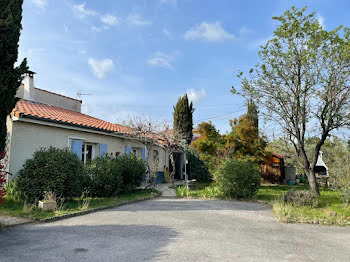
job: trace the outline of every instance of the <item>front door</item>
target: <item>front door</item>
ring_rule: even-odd
[[[182,160],[182,154],[180,153],[174,153],[175,169],[175,173],[174,178],[177,180],[181,180],[182,178],[182,164],[181,166]],[[172,171],[173,170],[170,159],[169,160],[169,171],[170,175]]]

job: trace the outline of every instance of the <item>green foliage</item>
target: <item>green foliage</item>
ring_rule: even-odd
[[[102,197],[108,197],[115,196],[122,192],[129,192],[133,190],[141,184],[144,175],[146,171],[145,163],[142,159],[137,157],[133,154],[128,155],[124,154],[116,158],[112,158],[108,156],[95,158],[90,164],[85,166],[86,172],[89,178],[89,182],[88,191],[91,196]]]
[[[258,170],[258,165],[247,161],[239,160],[235,160],[231,159],[224,162],[214,174],[214,178],[220,191],[222,191],[225,196],[233,198],[251,198],[255,196],[259,188],[261,180],[261,177]]]
[[[283,201],[291,204],[298,207],[302,206],[306,206],[317,207],[318,205],[318,201],[314,194],[313,195],[310,191],[304,190],[298,190],[292,189],[285,193],[283,197]]]
[[[305,153],[305,142],[309,129],[315,133],[320,134],[319,141],[312,150],[317,155],[320,148],[331,132],[350,125],[350,119],[348,115],[348,107],[350,103],[349,74],[350,48],[350,32],[349,28],[341,26],[330,31],[324,30],[316,18],[314,13],[307,13],[306,8],[300,9],[292,7],[279,17],[272,17],[279,24],[273,36],[261,49],[259,53],[259,62],[247,77],[240,76],[244,96],[254,98],[260,106],[264,106],[266,117],[281,126],[287,137],[294,145],[301,164],[309,179],[310,187],[315,194],[319,193],[313,168],[317,161],[317,157],[311,158]]]
[[[257,115],[246,114],[238,119],[234,119],[231,123],[232,131],[228,135],[224,135],[226,142],[225,146],[224,153],[227,157],[231,157],[237,159],[245,159],[255,163],[262,163],[267,154],[265,149],[267,144],[267,139],[263,136],[259,135],[259,130],[257,127]],[[248,106],[248,112],[252,111],[252,107],[257,110],[254,104]]]
[[[190,144],[192,140],[193,136],[193,114],[194,110],[192,102],[191,103],[189,102],[187,94],[183,95],[185,96],[179,98],[177,103],[175,107],[174,106],[173,121],[173,126],[175,134],[179,134],[177,138],[182,139],[186,139],[188,144]]]
[[[72,153],[69,149],[60,149],[52,147],[47,148],[43,148],[35,152],[31,159],[27,159],[21,170],[18,173],[18,177],[17,186],[21,193],[21,198],[29,203],[35,203],[39,200],[43,199],[45,192],[51,191],[58,197],[66,199],[70,199],[81,195],[83,189],[82,185],[84,180],[84,172],[83,165],[76,154]]]
[[[121,191],[125,192],[133,190],[137,187],[141,185],[143,177],[146,171],[145,161],[140,158],[137,157],[133,154],[128,155],[124,154],[122,156],[118,156],[115,161],[117,162],[117,167],[122,177],[123,182],[122,184]]]
[[[258,108],[253,99],[249,99],[251,100],[248,100],[247,107],[248,108],[247,113],[247,117],[252,124],[252,125],[255,129],[256,132],[259,133],[259,125],[258,112]]]
[[[18,178],[16,178],[12,181],[7,183],[6,188],[6,199],[16,200],[20,200],[21,198],[21,193],[18,187]]]
[[[1,59],[0,60],[0,152],[2,152],[5,148],[7,132],[6,121],[7,116],[13,109],[17,101],[15,97],[17,90],[20,85],[22,80],[21,75],[27,71],[26,60],[23,61],[18,67],[14,67],[18,56],[18,45],[20,34],[22,28],[21,24],[22,16],[22,8],[23,0],[9,0],[0,2],[0,55]]]
[[[187,190],[186,186],[180,186],[176,188],[176,193],[177,197],[202,198],[215,198],[213,199],[225,198],[222,193],[218,188],[218,187],[212,184],[206,183],[196,183],[196,189],[194,190]]]
[[[339,192],[339,195],[343,202],[347,208],[350,202],[350,153],[347,154],[344,154],[335,159],[333,164],[332,165],[333,167],[331,171],[330,178],[331,176],[330,182],[333,189]]]
[[[90,195],[96,197],[109,197],[117,195],[121,191],[122,181],[121,171],[118,167],[117,162],[112,158],[108,156],[103,157],[98,157],[85,166],[86,173],[90,181],[89,180],[88,186],[88,190]]]
[[[191,179],[196,179],[196,181],[201,182],[207,182],[211,181],[211,175],[209,171],[207,166],[205,164],[200,158],[199,154],[195,151],[190,149],[187,153],[187,157],[189,165],[188,166],[188,171]]]
[[[222,156],[222,151],[225,142],[223,138],[213,124],[209,121],[210,122],[203,122],[198,125],[195,132],[200,135],[196,140],[191,143],[190,148],[199,153],[199,157],[201,161],[203,161],[208,168],[210,173],[214,173],[218,166],[220,165]]]

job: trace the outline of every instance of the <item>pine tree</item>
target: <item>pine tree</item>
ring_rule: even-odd
[[[15,97],[17,90],[20,85],[22,80],[22,75],[27,71],[26,60],[25,58],[19,67],[13,67],[18,57],[18,45],[20,34],[22,28],[21,24],[22,16],[22,8],[23,0],[0,0],[0,76],[0,152],[4,151],[6,142],[7,130],[6,123],[6,119],[14,107],[17,101]]]
[[[194,110],[192,102],[191,103],[189,102],[187,94],[183,95],[185,96],[179,98],[177,103],[175,107],[174,106],[173,121],[173,127],[176,134],[179,134],[177,138],[180,139],[186,139],[187,143],[190,144],[192,140],[193,136],[193,114]]]

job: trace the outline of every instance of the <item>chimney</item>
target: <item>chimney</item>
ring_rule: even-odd
[[[34,91],[35,93],[34,86],[34,74],[36,74],[35,72],[31,71],[28,70],[25,74],[23,83],[24,91],[23,95],[23,99],[33,101],[35,100],[35,96]]]

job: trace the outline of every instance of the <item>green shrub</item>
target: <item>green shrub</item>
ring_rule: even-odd
[[[21,193],[18,187],[18,178],[16,178],[10,182],[7,183],[6,188],[6,199],[10,200],[20,200],[21,196]]]
[[[141,185],[143,178],[144,173],[145,174],[146,170],[145,161],[140,158],[137,157],[133,154],[128,155],[124,154],[118,157],[114,160],[117,162],[117,167],[122,177],[123,181],[121,189],[123,192],[127,192],[132,190]]]
[[[251,198],[255,196],[260,186],[261,177],[258,170],[258,165],[247,161],[230,159],[223,162],[223,163],[214,174],[214,178],[217,184],[218,188],[226,197],[235,198]]]
[[[18,174],[18,188],[21,194],[21,198],[29,203],[35,203],[39,200],[43,199],[45,192],[51,191],[57,196],[65,199],[69,199],[82,195],[82,184],[84,180],[84,172],[83,165],[77,155],[73,153],[68,149],[60,149],[52,147],[48,148],[43,148],[35,152],[32,158],[27,160]]]
[[[117,195],[122,192],[127,192],[131,191],[141,184],[144,175],[146,170],[144,161],[133,154],[128,155],[124,154],[116,158],[112,158],[108,156],[95,158],[91,163],[85,166],[86,172],[88,176],[89,180],[86,187],[90,195],[98,197],[108,197]]]
[[[286,192],[283,197],[283,201],[299,207],[304,206],[308,206],[317,207],[318,205],[318,201],[316,197],[310,191],[304,190],[297,190],[293,189]]]
[[[96,197],[109,197],[117,195],[121,190],[123,179],[122,181],[121,171],[118,167],[118,164],[116,160],[108,156],[104,157],[98,157],[85,166],[86,173],[89,179],[86,187],[89,195]]]
[[[204,163],[199,157],[198,153],[192,150],[191,150],[187,153],[187,157],[189,164],[188,166],[189,170],[188,169],[189,173],[191,179],[196,179],[196,181],[201,182],[210,182],[212,179],[211,175],[207,167]]]

